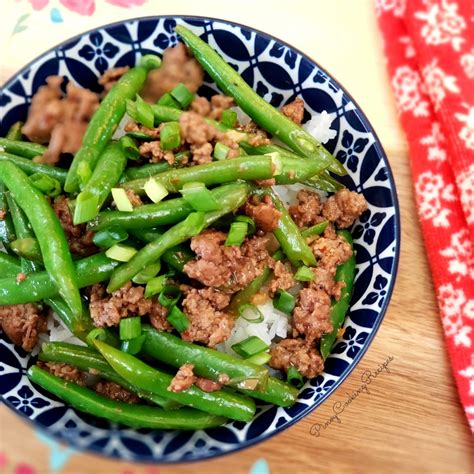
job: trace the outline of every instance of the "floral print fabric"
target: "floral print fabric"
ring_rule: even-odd
[[[474,432],[474,83],[474,2],[470,0],[378,0],[376,5],[379,25],[384,41],[388,69],[403,127],[407,135],[418,210],[439,304],[448,349],[461,400],[472,429]]]

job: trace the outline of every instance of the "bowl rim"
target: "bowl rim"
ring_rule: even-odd
[[[360,105],[338,80],[309,55],[279,38],[254,27],[227,19],[207,16],[178,14],[163,14],[133,17],[100,25],[68,38],[58,43],[34,58],[6,80],[0,87],[2,92],[13,84],[17,77],[27,72],[34,63],[62,46],[79,39],[98,30],[105,29],[127,23],[159,19],[206,20],[212,22],[217,22],[246,29],[256,33],[264,38],[278,43],[293,51],[313,64],[331,80],[333,80],[340,89],[353,103],[361,121],[374,138],[374,144],[388,171],[388,179],[390,186],[390,193],[393,199],[394,215],[395,250],[392,268],[392,278],[382,305],[379,312],[378,322],[374,326],[364,345],[338,379],[316,404],[307,407],[284,424],[278,427],[270,434],[263,433],[251,440],[240,442],[236,447],[224,452],[215,453],[211,452],[203,456],[195,457],[183,460],[154,460],[150,458],[142,459],[127,459],[115,454],[104,454],[101,448],[91,447],[79,448],[73,440],[65,437],[60,433],[51,433],[48,428],[38,423],[21,411],[17,410],[2,394],[0,399],[8,408],[34,428],[61,442],[78,449],[79,453],[91,454],[102,458],[119,460],[125,462],[151,464],[174,464],[204,461],[233,454],[267,440],[289,428],[302,419],[310,414],[330,397],[351,374],[369,348],[383,321],[391,299],[397,278],[399,265],[401,244],[401,230],[400,209],[396,185],[391,166],[381,142],[377,134]]]

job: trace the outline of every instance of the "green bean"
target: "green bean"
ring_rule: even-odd
[[[58,290],[49,274],[45,271],[30,274],[27,279],[19,284],[14,277],[0,278],[0,305],[7,305],[37,302],[58,295]],[[75,262],[77,276],[78,286],[82,288],[107,280],[110,276],[114,268],[118,266],[119,262],[114,261],[105,256],[105,254],[101,253]]]
[[[142,331],[146,336],[142,349],[144,353],[167,364],[177,368],[189,362],[194,364],[196,373],[200,376],[217,381],[220,374],[227,374],[230,378],[253,379],[258,380],[259,384],[258,388],[262,390],[266,388],[268,376],[268,371],[265,367],[258,366],[224,353],[199,345],[184,341],[179,337],[167,332],[162,331],[158,331],[149,325],[142,325]]]
[[[7,162],[13,163],[21,169],[25,174],[30,175],[37,173],[42,173],[46,175],[56,179],[63,185],[66,179],[67,171],[58,167],[42,164],[35,163],[28,159],[23,157],[0,151],[0,163]]]
[[[303,183],[307,185],[326,192],[336,192],[344,188],[345,186],[331,176],[329,172],[326,170],[319,174],[314,176],[308,180],[303,180]]]
[[[258,155],[272,153],[277,153],[284,158],[282,161],[283,166],[282,173],[276,177],[277,184],[291,184],[295,182],[301,182],[307,185],[326,192],[335,192],[345,187],[331,176],[325,166],[318,164],[314,159],[312,162],[312,167],[308,167],[301,164],[308,161],[291,151],[274,144],[265,145],[254,147],[242,140],[238,145],[250,155]]]
[[[42,258],[38,243],[26,215],[10,193],[7,193],[6,197],[16,236],[16,240],[10,242],[10,249],[22,258],[20,259],[22,270],[26,273],[30,273],[39,270],[41,266],[37,263],[42,262]],[[30,260],[36,260],[36,263]]]
[[[155,204],[148,204],[137,207],[132,212],[112,211],[106,211],[99,213],[96,219],[88,223],[88,228],[95,232],[113,226],[121,227],[128,230],[133,229],[146,229],[158,226],[164,226],[177,223],[182,220],[195,209],[182,198],[168,199]],[[213,189],[211,193],[219,203],[226,195],[236,184],[227,184]]]
[[[188,245],[180,244],[166,251],[165,251],[161,258],[161,260],[167,263],[171,267],[181,272],[183,272],[185,264],[196,257]],[[131,231],[132,235],[142,241],[149,243],[155,240],[163,234],[163,233],[152,229],[148,230],[144,229],[136,229]]]
[[[112,400],[104,397],[89,389],[59,378],[41,369],[37,366],[31,366],[28,373],[30,380],[66,402],[76,409],[89,414],[131,427],[140,428],[163,429],[185,429],[194,430],[210,428],[221,425],[227,420],[223,417],[210,415],[201,411],[185,408],[174,410],[169,410],[143,405],[136,405]]]
[[[16,139],[0,138],[0,147],[4,152],[30,159],[34,158],[37,156],[42,156],[47,149],[48,148],[44,146],[36,143],[27,142]]]
[[[278,224],[278,228],[272,231],[280,244],[282,250],[289,260],[295,266],[300,266],[303,264],[312,266],[316,266],[316,261],[312,251],[301,234],[299,229],[290,216],[288,211],[274,191],[266,189],[263,193],[271,196],[275,207],[281,214]]]
[[[10,242],[16,239],[16,237],[11,215],[9,212],[7,200],[7,192],[4,184],[0,179],[0,242],[5,248],[6,252],[10,252]]]
[[[156,240],[148,244],[137,252],[129,261],[118,268],[112,274],[108,287],[108,291],[112,292],[120,288],[142,270],[149,264],[157,260],[162,256],[164,252],[200,233],[203,228],[207,227],[224,215],[233,211],[245,203],[249,193],[249,186],[245,184],[226,185],[226,192],[219,202],[220,206],[220,210],[203,213],[199,213],[195,212],[191,214],[183,221],[172,227]]]
[[[16,257],[0,251],[0,274],[4,277],[16,277],[21,271],[21,265],[19,261]]]
[[[96,339],[94,343],[97,349],[116,372],[130,383],[139,388],[176,401],[176,402],[196,408],[214,415],[222,416],[239,421],[250,421],[255,413],[255,404],[251,399],[234,393],[222,390],[211,392],[206,392],[193,385],[189,388],[178,393],[168,390],[173,377],[168,374],[153,368],[132,355],[120,351]]]
[[[343,166],[325,149],[321,143],[308,133],[259,96],[232,67],[221,58],[219,54],[186,27],[179,25],[175,29],[190,49],[198,61],[225,94],[232,96],[239,107],[244,111],[259,125],[281,140],[296,152],[320,162],[336,173],[342,175],[347,174]]]
[[[74,214],[74,226],[88,221],[96,217],[102,206],[109,195],[111,190],[118,182],[125,168],[127,161],[119,142],[111,142],[105,147],[98,160],[91,177],[80,193],[77,197]]]
[[[140,389],[129,383],[114,371],[102,356],[92,349],[71,344],[57,342],[43,343],[39,356],[39,360],[47,362],[65,363],[76,367],[81,370],[89,372],[116,383],[129,391],[166,409],[171,409],[176,408],[180,405],[174,401]]]
[[[64,188],[69,193],[78,192],[80,187],[85,185],[90,178],[99,157],[125,113],[126,107],[126,100],[134,98],[142,87],[146,79],[148,70],[161,65],[158,57],[144,57],[139,65],[127,71],[109,91],[92,117],[84,135],[81,147],[75,155],[69,170]]]
[[[24,123],[20,121],[16,121],[9,129],[5,138],[12,140],[18,141],[22,139],[22,128],[24,124]]]
[[[166,332],[158,331],[148,325],[144,325],[142,329],[146,337],[142,350],[147,355],[174,367],[179,367],[184,364],[190,362],[194,365],[194,371],[197,375],[214,380],[218,380],[220,374],[227,374],[230,378],[251,379],[261,380],[261,384],[254,390],[238,389],[251,397],[286,407],[292,406],[296,401],[298,391],[288,385],[273,377],[268,377],[268,372],[265,368],[221,352],[185,341],[174,335]]]
[[[144,179],[149,178],[154,175],[160,173],[167,171],[172,169],[173,167],[165,161],[161,161],[163,162],[145,164],[145,165],[133,167],[128,168],[124,173],[126,181],[130,181],[138,179]]]
[[[25,213],[38,240],[41,250],[45,267],[52,280],[57,287],[60,295],[64,298],[74,315],[80,316],[82,309],[81,300],[77,283],[76,273],[69,250],[67,241],[60,223],[55,213],[41,192],[32,186],[27,176],[13,164],[8,162],[1,162],[0,167],[0,175],[3,182],[9,189],[12,196]]]
[[[258,180],[272,178],[274,175],[274,165],[271,156],[246,156],[229,160],[218,161],[190,167],[170,170],[153,176],[155,180],[163,185],[169,192],[177,192],[185,184],[191,182],[201,182],[207,186],[240,180]],[[121,184],[125,189],[129,189],[138,194],[144,194],[144,185],[149,178],[131,181]]]
[[[331,308],[330,317],[333,327],[333,331],[323,335],[320,341],[320,351],[323,359],[326,359],[330,353],[338,332],[344,322],[346,314],[349,308],[354,282],[356,262],[354,251],[352,256],[344,263],[337,268],[335,280],[344,282],[339,300],[333,300]],[[352,247],[352,237],[349,231],[341,230],[337,234],[345,239]]]
[[[319,223],[306,229],[301,232],[301,235],[305,238],[322,234],[326,229],[329,223],[329,221],[323,221]]]
[[[155,123],[155,126],[161,123],[165,122],[178,121],[183,113],[183,111],[172,107],[160,105],[150,105],[153,111]]]

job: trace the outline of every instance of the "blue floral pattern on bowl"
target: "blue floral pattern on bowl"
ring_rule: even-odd
[[[260,404],[254,419],[251,423],[231,422],[220,428],[194,432],[134,430],[91,417],[70,408],[38,387],[32,385],[26,376],[26,369],[35,360],[0,335],[0,392],[5,403],[51,435],[81,450],[89,450],[107,456],[143,462],[180,462],[208,458],[234,451],[263,440],[288,427],[309,413],[326,399],[352,371],[368,347],[382,321],[394,285],[399,253],[399,213],[394,181],[382,147],[364,114],[344,89],[320,67],[300,52],[274,38],[246,27],[222,21],[191,17],[157,17],[127,21],[99,28],[75,38],[46,53],[28,65],[4,86],[0,100],[1,131],[2,136],[11,124],[25,117],[33,94],[49,75],[60,74],[82,86],[100,91],[97,79],[104,70],[110,67],[135,64],[141,55],[152,52],[160,53],[178,41],[173,29],[176,24],[185,24],[216,48],[265,99],[278,107],[298,95],[306,101],[306,115],[326,110],[334,120],[332,126],[338,135],[326,145],[348,168],[350,174],[343,179],[347,186],[364,194],[369,204],[369,210],[354,227],[355,248],[357,252],[357,271],[354,294],[342,338],[336,342],[324,373],[306,383],[295,406],[286,409]],[[205,91],[217,90],[214,84],[206,84]]]

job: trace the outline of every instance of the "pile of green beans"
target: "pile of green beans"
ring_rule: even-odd
[[[113,422],[139,428],[196,430],[217,427],[231,420],[250,422],[256,414],[256,400],[287,408],[297,403],[298,391],[294,386],[270,375],[264,363],[270,359],[268,345],[246,352],[241,349],[238,357],[182,339],[179,334],[194,322],[180,299],[187,292],[186,264],[197,258],[189,241],[211,225],[220,230],[230,228],[225,246],[232,252],[250,236],[260,232],[258,218],[237,215],[252,195],[271,200],[279,218],[274,232],[273,260],[285,259],[285,266],[306,276],[317,263],[308,242],[324,232],[329,224],[328,220],[303,230],[298,227],[271,185],[305,184],[332,193],[343,187],[332,175],[345,175],[345,168],[313,137],[262,98],[213,49],[182,25],[175,30],[219,87],[262,128],[285,144],[251,145],[257,134],[239,128],[231,109],[219,120],[204,118],[208,126],[217,128],[213,161],[204,164],[186,163],[194,147],[185,141],[179,124],[194,95],[182,84],[156,104],[147,104],[139,95],[150,71],[160,66],[161,58],[147,54],[118,80],[102,100],[87,127],[80,147],[68,168],[54,166],[40,163],[48,147],[24,140],[21,121],[14,124],[0,143],[0,243],[6,251],[0,253],[0,306],[32,303],[52,310],[72,334],[88,346],[57,342],[42,343],[39,361],[71,365],[81,371],[115,383],[141,398],[146,404],[131,405],[103,397],[91,389],[58,377],[38,366],[29,367],[28,376],[32,381],[78,410]],[[133,314],[120,322],[120,328],[97,328],[91,292],[80,290],[102,282],[112,294],[130,283],[147,286],[143,296],[151,299],[176,332],[159,331]],[[328,357],[349,307],[355,274],[355,256],[337,268],[336,280],[344,283],[339,301],[334,301],[329,312],[334,331],[321,337],[319,348],[323,360]],[[263,269],[249,284],[232,295],[230,304],[223,310],[226,317],[239,318],[244,306],[250,311],[255,294],[263,292],[273,275],[274,263],[269,257]],[[161,150],[176,152],[173,160],[143,164],[140,143],[155,140],[146,127],[159,126]],[[194,376],[218,383],[213,391],[203,391],[197,381],[181,391],[171,390],[176,369],[192,363]],[[93,233],[93,255],[79,259],[70,254],[77,235],[69,229],[70,216],[73,225]],[[141,127],[116,140],[114,134],[126,111]],[[234,141],[237,156],[229,160],[226,138]],[[51,202],[60,194],[67,197],[67,210]],[[351,233],[339,230],[338,235],[352,245]]]

